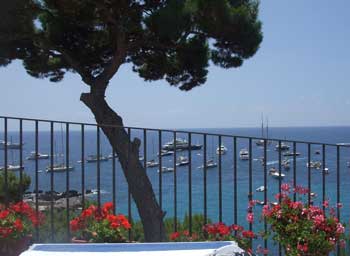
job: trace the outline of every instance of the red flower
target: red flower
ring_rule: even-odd
[[[78,219],[74,219],[70,221],[70,227],[73,232],[77,231],[78,229],[79,231],[79,224]]]
[[[170,234],[170,240],[174,241],[175,240],[180,237],[180,233],[178,232],[172,232],[174,233]]]
[[[242,233],[243,237],[248,238],[254,238],[255,236],[254,232],[253,231],[246,230],[242,231]]]
[[[11,213],[7,210],[4,210],[0,212],[0,219],[4,219]]]
[[[15,227],[17,231],[21,232],[23,229],[23,224],[21,220],[20,219],[16,219],[14,223],[14,227]]]

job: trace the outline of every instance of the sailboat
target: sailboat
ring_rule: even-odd
[[[1,140],[0,143],[0,150],[4,150],[6,144],[6,148],[9,150],[13,149],[14,150],[20,150],[22,145],[19,143],[13,143],[12,141],[12,137],[11,135],[10,141],[4,142],[6,141]]]
[[[68,165],[68,167],[64,161],[63,148],[63,129],[61,124],[61,136],[62,150],[61,154],[59,154],[61,157],[61,163],[57,163],[52,166],[47,166],[46,168],[46,172],[61,172],[70,171],[74,170],[74,166]]]
[[[262,115],[261,132],[261,137],[263,138],[265,137],[264,134],[264,126],[263,115]],[[261,140],[256,141],[256,145],[262,147],[260,146],[264,146],[264,144],[265,140],[263,139],[259,139]],[[269,135],[268,124],[268,119],[266,119],[266,139],[268,139]],[[270,145],[271,143],[271,141],[267,140],[266,142],[267,145]]]

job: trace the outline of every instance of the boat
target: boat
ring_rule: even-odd
[[[152,159],[152,160],[146,162],[146,166],[147,168],[151,168],[159,166],[159,164],[156,160]]]
[[[5,141],[1,140],[0,143],[0,150],[4,150],[5,149],[5,145],[7,146],[6,148],[9,149],[13,149],[17,150],[21,149],[21,144],[19,143],[13,143],[12,140],[12,136],[9,142],[8,140],[7,143]]]
[[[174,168],[168,167],[162,167],[162,173],[165,173],[174,172]],[[158,168],[157,172],[159,173],[160,171]]]
[[[290,148],[290,146],[286,144],[283,142],[282,141],[281,145],[278,144],[275,146],[275,150],[278,151],[282,151],[289,150]]]
[[[323,169],[325,174],[329,174],[329,168],[326,167]]]
[[[283,152],[283,156],[298,156],[301,154],[298,152],[294,152],[296,153],[288,151],[284,153]]]
[[[347,167],[350,168],[350,162],[347,162]]]
[[[265,140],[266,142],[266,144],[269,145],[271,144],[271,141],[268,140],[268,120],[267,118],[266,133],[266,139],[262,139],[258,140],[255,142],[257,146],[261,147],[265,145]],[[262,115],[261,132],[261,137],[264,138],[265,138],[264,133],[264,128],[263,115]]]
[[[285,176],[285,174],[281,173],[279,173],[279,171],[273,167],[273,168],[270,169],[269,174],[273,177],[277,179],[283,179]]]
[[[315,153],[316,155],[320,155],[321,153],[321,151],[320,150],[316,150]]]
[[[322,163],[319,161],[314,161],[316,162],[311,161],[311,162],[306,164],[307,167],[316,169],[320,169],[322,167]]]
[[[181,156],[180,156],[176,164],[176,166],[181,166],[188,165],[189,163],[189,161],[187,157]]]
[[[241,149],[239,153],[241,161],[242,160],[249,160],[249,151],[247,149],[243,148],[244,149]]]
[[[74,166],[70,166],[70,164],[67,168],[66,164],[56,164],[52,166],[52,169],[51,166],[47,166],[46,168],[46,172],[64,172],[68,170],[69,171],[70,171],[74,170]]]
[[[222,155],[226,154],[227,150],[227,148],[223,145],[222,145],[216,149],[216,154],[221,155]]]
[[[257,192],[265,192],[263,191],[267,190],[267,186],[265,189],[265,186],[261,185],[263,186],[261,186],[257,188],[256,189]]]
[[[39,159],[37,160],[44,159],[48,159],[49,157],[49,155],[47,154],[37,153],[34,151],[32,151],[28,157],[25,159],[30,160],[34,160]]]
[[[167,156],[175,154],[174,153],[174,151],[165,150],[161,150],[160,155],[163,156]],[[157,155],[159,156],[159,152]]]
[[[198,150],[202,148],[202,145],[198,144],[191,144],[191,145],[185,140],[180,138],[176,138],[175,140],[168,142],[162,146],[162,149],[167,151],[182,150]]]
[[[101,161],[108,161],[108,157],[105,157],[101,155],[99,157],[96,155],[89,155],[86,160],[89,163]]]
[[[23,166],[17,165],[12,165],[8,164],[6,169],[8,170],[6,171],[16,171],[23,170],[24,168]],[[0,166],[0,171],[5,171],[5,167],[3,165],[1,168]]]
[[[282,159],[281,165],[287,170],[291,169],[290,168],[290,160],[288,159],[284,159],[283,161]]]
[[[218,166],[219,165],[215,162],[213,162],[215,161],[211,159],[207,161],[206,164],[206,169],[214,168]],[[204,165],[203,165],[199,167],[197,168],[199,169],[204,169]]]

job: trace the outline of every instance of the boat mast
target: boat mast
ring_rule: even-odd
[[[268,131],[268,116],[266,119],[266,138],[268,139],[269,136]]]
[[[264,124],[263,117],[263,113],[261,113],[261,137],[264,138]]]

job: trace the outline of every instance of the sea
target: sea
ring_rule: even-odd
[[[219,192],[222,188],[222,221],[228,224],[234,224],[234,154],[237,154],[237,223],[248,228],[246,217],[248,204],[249,182],[249,161],[239,160],[239,150],[249,147],[249,139],[243,138],[237,138],[237,152],[233,152],[233,138],[222,136],[221,142],[227,149],[226,154],[221,155],[222,167],[222,174],[220,179],[218,167],[207,170],[207,216],[214,222],[219,221]],[[162,173],[162,180],[160,189],[158,168],[147,168],[146,172],[153,186],[157,199],[162,192],[162,207],[169,218],[174,216],[174,188],[176,184],[176,193],[177,217],[181,219],[190,212],[189,204],[190,196],[192,201],[191,208],[193,214],[204,214],[204,173],[202,168],[204,155],[203,149],[191,151],[191,188],[189,188],[189,165],[177,167],[175,185],[173,172]],[[325,161],[330,173],[325,176],[326,182],[326,197],[332,206],[337,205],[337,177],[339,177],[339,189],[342,206],[339,210],[342,222],[348,223],[350,215],[350,169],[347,164],[350,160],[350,147],[339,147],[339,159],[337,159],[337,146],[326,146]],[[269,138],[334,144],[350,142],[350,127],[286,127],[282,128],[272,127],[269,130]],[[75,167],[69,174],[69,188],[80,191],[82,183],[81,154],[81,132],[78,127],[71,126],[69,134],[69,154],[70,164]],[[252,145],[252,181],[253,199],[263,201],[264,193],[254,191],[264,184],[264,168],[259,159],[263,156],[264,151],[262,147],[256,146],[254,139]],[[24,172],[31,177],[32,181],[29,191],[34,191],[35,171],[35,161],[25,159],[35,148],[35,132],[31,129],[23,130],[23,143]],[[158,131],[147,131],[147,154],[143,150],[143,131],[131,129],[131,138],[136,137],[141,140],[140,157],[146,157],[147,161],[154,159],[158,161],[159,137]],[[128,214],[128,188],[121,168],[116,158],[116,208],[118,212]],[[296,184],[307,187],[308,182],[308,169],[306,165],[308,160],[308,144],[297,143],[296,151],[300,153],[296,158]],[[100,162],[101,200],[105,202],[112,200],[112,160]],[[183,129],[189,131],[228,135],[261,137],[261,128],[219,128],[217,129]],[[55,163],[65,162],[66,142],[66,127],[57,124],[54,128],[54,139]],[[316,195],[312,200],[315,205],[322,205],[322,167],[321,170],[311,169],[311,189]],[[97,133],[96,128],[86,128],[84,144],[85,157],[97,154]],[[49,160],[38,160],[39,166],[38,170],[39,190],[50,191],[50,174],[45,171],[51,160]],[[85,163],[85,189],[97,189],[97,163]],[[39,152],[50,154],[50,133],[46,126],[38,132]],[[207,135],[207,159],[212,159],[218,164],[219,158],[215,151],[219,145],[219,136]],[[278,153],[275,149],[277,142],[273,141],[267,148],[267,171],[274,166],[278,170]],[[269,202],[277,201],[274,196],[278,191],[279,181],[267,174],[267,196]],[[54,173],[54,190],[60,192],[66,191],[66,173]],[[322,161],[322,145],[312,145],[310,147],[311,161]],[[108,156],[112,151],[108,141],[101,131],[100,148],[101,155]],[[261,217],[261,206],[256,205],[254,209],[255,219],[253,226],[254,232],[262,229]],[[290,170],[281,169],[285,176],[281,183],[293,183],[293,162],[290,156],[291,161]],[[8,150],[8,164],[19,164],[19,150]],[[160,146],[173,140],[173,132],[162,132]],[[174,167],[173,155],[162,157],[162,166],[169,167]],[[19,142],[19,130],[8,131],[8,141]],[[191,139],[193,144],[203,144],[203,135],[192,134]],[[132,201],[132,216],[134,220],[139,219],[136,206]],[[177,132],[177,138],[188,139],[188,133]],[[4,166],[4,151],[0,150],[0,166]],[[188,156],[189,151],[177,152],[177,156]],[[0,129],[0,138],[4,138],[4,131]],[[96,199],[96,195],[91,195],[90,199]],[[289,143],[291,152],[293,144]],[[315,154],[319,149],[321,154]]]

